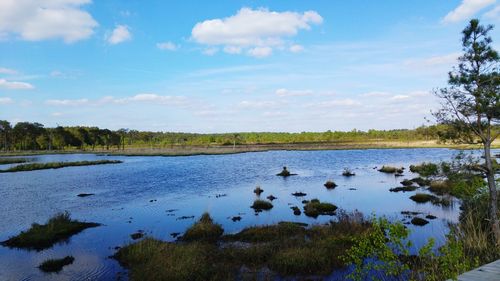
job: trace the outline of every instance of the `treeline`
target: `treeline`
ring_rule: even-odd
[[[115,148],[124,150],[125,146],[140,147],[153,147],[158,148],[171,146],[208,145],[270,144],[305,143],[320,143],[376,141],[399,141],[432,140],[438,139],[441,134],[446,131],[441,125],[423,126],[413,130],[402,129],[398,130],[372,130],[364,131],[354,130],[347,132],[336,131],[316,132],[288,133],[260,132],[212,134],[179,133],[167,132],[153,132],[121,129],[116,131],[94,127],[82,127],[84,126],[45,128],[41,123],[19,122],[14,125],[0,119],[0,150],[61,150],[74,148],[79,149],[108,149]]]

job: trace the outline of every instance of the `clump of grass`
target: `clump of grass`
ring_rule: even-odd
[[[214,223],[212,219],[208,213],[204,213],[200,218],[198,222],[197,222],[187,229],[185,233],[180,240],[187,241],[199,241],[212,243],[217,241],[222,235],[224,231],[221,225]]]
[[[271,201],[275,200],[276,199],[278,198],[272,195],[268,195],[270,196],[267,196],[267,199]]]
[[[142,238],[144,235],[145,234],[141,231],[134,233],[129,236],[134,240],[136,240]]]
[[[293,196],[298,197],[303,197],[307,195],[306,193],[302,192],[296,192],[292,193]]]
[[[304,205],[304,212],[306,216],[314,217],[318,217],[320,215],[334,215],[337,208],[338,207],[330,203],[327,203],[321,202],[317,199],[313,199]]]
[[[0,173],[13,172],[31,171],[35,170],[52,169],[57,169],[66,167],[83,166],[97,165],[122,163],[122,161],[116,160],[100,160],[98,161],[89,161],[67,162],[62,162],[40,163],[34,163],[17,165],[4,170],[0,170]]]
[[[96,195],[93,193],[81,193],[76,196],[80,197],[86,197]]]
[[[260,186],[258,186],[254,189],[254,193],[259,196],[260,196],[260,194],[264,192],[263,188],[262,190]]]
[[[430,176],[437,175],[439,171],[438,166],[437,164],[431,163],[427,163],[425,162],[418,165],[411,165],[410,167],[410,171],[414,173],[418,173],[420,175],[424,177],[428,177]]]
[[[11,164],[15,164],[24,163],[28,162],[28,159],[18,158],[0,158],[0,165]]]
[[[336,187],[337,185],[336,183],[331,180],[329,180],[323,185],[328,189],[332,189]]]
[[[264,200],[255,200],[252,206],[250,207],[253,208],[255,210],[269,210],[273,208],[273,204],[271,202]]]
[[[281,172],[276,175],[279,176],[286,177],[290,176],[297,175],[297,174],[290,173],[287,168],[286,165]]]
[[[295,206],[291,207],[291,208],[293,211],[294,215],[298,216],[301,215],[301,211],[299,207]]]
[[[423,177],[418,177],[411,179],[411,181],[419,185],[420,186],[426,186],[430,184],[430,180],[422,178]]]
[[[402,168],[398,168],[391,166],[385,166],[385,165],[377,171],[387,173],[396,173],[401,174],[403,173],[403,169]]]
[[[431,181],[429,187],[429,191],[430,191],[436,194],[441,195],[450,193],[452,187],[449,181],[445,180],[438,180],[436,181]]]
[[[392,188],[388,191],[393,192],[409,192],[414,191],[419,187],[413,186],[404,186],[402,187],[398,187]]]
[[[409,186],[413,185],[413,181],[406,179],[405,179],[401,182],[400,183],[404,186]]]
[[[73,263],[75,259],[71,256],[67,256],[61,259],[50,259],[45,261],[41,263],[38,267],[41,271],[51,273],[51,272],[55,272],[57,273],[61,271],[63,267],[69,265]]]
[[[67,212],[58,214],[47,221],[46,224],[42,225],[36,223],[32,224],[31,228],[26,231],[22,231],[20,234],[0,243],[1,245],[14,248],[19,248],[39,250],[50,248],[55,244],[66,240],[70,237],[88,228],[100,226],[101,225],[97,223],[81,222],[76,220],[72,220],[69,213]]]
[[[355,176],[355,173],[350,170],[349,168],[345,168],[342,174],[344,176],[348,177]]]
[[[425,219],[418,217],[414,217],[411,221],[412,224],[414,225],[421,226],[425,225],[429,223],[430,222]]]
[[[439,198],[433,195],[429,194],[422,193],[418,193],[410,197],[410,199],[418,203],[426,203],[430,201],[433,202],[438,202],[439,200]]]
[[[139,242],[121,248],[114,256],[124,267],[129,269],[129,276],[130,280],[165,280],[180,281],[187,280],[198,281],[213,280],[217,269],[217,261],[218,255],[216,247],[210,244],[196,242],[184,244],[176,244],[164,242],[150,238],[147,238]]]

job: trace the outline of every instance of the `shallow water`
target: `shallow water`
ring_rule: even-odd
[[[116,252],[114,248],[131,242],[130,234],[143,229],[147,235],[166,240],[174,240],[169,233],[185,231],[204,211],[209,211],[215,221],[223,225],[226,233],[236,232],[247,226],[273,223],[285,220],[305,222],[311,224],[329,221],[333,217],[321,216],[317,219],[294,215],[289,206],[302,206],[301,201],[305,198],[295,198],[290,194],[296,191],[308,193],[305,199],[318,198],[322,201],[331,202],[348,211],[357,209],[367,215],[387,216],[392,219],[402,219],[400,212],[405,210],[418,211],[435,215],[437,219],[422,227],[408,225],[412,231],[411,238],[417,247],[423,244],[429,237],[435,237],[439,246],[448,230],[447,223],[457,221],[460,201],[456,200],[451,206],[446,208],[429,204],[416,204],[408,198],[416,192],[393,193],[388,190],[399,185],[400,180],[415,177],[408,170],[408,165],[422,162],[450,160],[458,151],[446,149],[374,149],[368,150],[308,151],[279,151],[248,153],[229,155],[175,157],[140,157],[102,156],[87,154],[31,156],[32,161],[41,162],[93,160],[100,159],[123,160],[122,164],[103,165],[0,174],[0,241],[28,228],[34,222],[42,223],[57,212],[69,211],[75,219],[103,223],[101,227],[88,229],[72,237],[68,242],[40,252],[10,249],[0,246],[0,280],[116,280],[117,276],[126,279],[126,272],[109,256]],[[59,258],[72,254],[76,261],[58,274],[44,274],[36,268],[46,258]],[[271,194],[277,197],[272,210],[255,215],[250,206],[255,198],[253,190],[257,185],[262,186],[264,198]],[[405,176],[400,178],[378,172],[375,168],[383,165],[406,166]],[[285,178],[274,176],[286,165],[296,176]],[[332,179],[340,186],[328,191],[323,185],[327,179]],[[345,167],[351,168],[357,175],[350,178],[340,176]],[[78,193],[95,193],[94,196],[79,198]],[[230,218],[239,214],[243,220],[234,223]],[[181,216],[195,216],[195,218],[179,220]],[[0,170],[10,165],[0,165]],[[217,197],[218,193],[227,196]]]

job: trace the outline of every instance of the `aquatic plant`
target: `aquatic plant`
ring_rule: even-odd
[[[322,202],[321,202],[317,199],[313,199],[306,203],[304,207],[304,212],[306,216],[313,217],[317,217],[320,215],[334,215],[337,208],[338,207],[330,203]]]
[[[410,197],[410,199],[418,203],[425,203],[430,201],[434,202],[438,202],[439,200],[439,198],[433,195],[429,194],[422,193],[418,193]]]
[[[405,186],[401,187],[397,187],[389,189],[390,192],[407,192],[414,191],[419,187],[413,186]]]
[[[387,173],[396,173],[401,174],[403,173],[403,169],[402,168],[398,168],[391,166],[385,166],[385,165],[377,171]]]
[[[336,183],[331,180],[329,180],[323,185],[328,189],[332,189],[336,187],[337,185]]]
[[[35,170],[52,169],[57,169],[66,167],[85,166],[95,165],[114,164],[122,163],[122,161],[116,160],[100,160],[98,161],[89,161],[67,162],[60,162],[40,163],[36,163],[22,164],[14,166],[4,170],[0,170],[0,173],[15,172],[31,171]]]
[[[0,165],[10,164],[14,164],[25,163],[29,161],[28,159],[20,158],[0,158]]]
[[[412,217],[411,223],[414,225],[421,226],[425,225],[429,223],[430,222],[425,219],[418,217],[414,217],[413,219]]]
[[[259,196],[260,196],[260,194],[264,192],[263,188],[262,190],[260,186],[258,186],[254,189],[254,193]]]
[[[342,173],[342,175],[348,177],[355,176],[355,173],[350,170],[349,168],[345,168]]]
[[[420,176],[427,177],[435,175],[437,175],[439,171],[439,168],[437,164],[431,163],[427,163],[425,162],[418,165],[410,165],[410,171],[414,173],[418,173]]]

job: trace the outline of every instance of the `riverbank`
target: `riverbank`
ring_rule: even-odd
[[[299,151],[320,150],[337,150],[360,149],[390,149],[413,148],[439,148],[462,149],[468,149],[481,148],[481,146],[475,145],[440,143],[434,140],[426,141],[410,141],[406,142],[396,141],[378,141],[355,142],[288,143],[278,144],[226,145],[189,146],[173,145],[150,147],[131,147],[127,146],[123,149],[78,149],[56,150],[32,151],[18,151],[0,152],[0,156],[22,156],[52,154],[71,154],[84,153],[103,154],[121,156],[183,156],[232,154],[251,152],[259,152],[279,150],[295,150]],[[500,148],[500,141],[496,141],[491,148]]]

